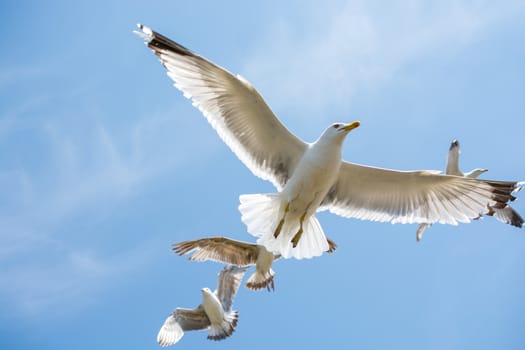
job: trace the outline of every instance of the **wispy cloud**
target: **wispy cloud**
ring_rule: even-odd
[[[123,252],[109,256],[101,256],[93,251],[85,249],[77,249],[69,251],[44,244],[47,254],[57,254],[55,260],[44,259],[38,264],[33,263],[28,259],[0,272],[0,277],[4,281],[0,293],[0,299],[5,301],[4,309],[8,311],[14,310],[17,314],[34,316],[38,314],[46,313],[45,319],[53,318],[80,309],[93,302],[95,296],[109,288],[110,289],[119,283],[125,283],[126,278],[130,273],[139,271],[150,263],[154,255],[152,249],[142,246],[138,249]]]
[[[80,307],[96,293],[113,286],[120,280],[115,276],[124,276],[152,259],[151,250],[130,248],[112,249],[112,254],[100,254],[97,246],[85,246],[86,239],[79,236],[86,233],[71,231],[66,238],[61,234],[75,219],[88,223],[107,217],[115,207],[132,199],[155,184],[155,180],[174,172],[192,159],[187,148],[178,147],[192,137],[189,133],[175,131],[184,129],[184,121],[169,109],[131,117],[128,121],[112,122],[114,111],[105,111],[82,100],[82,96],[90,94],[89,88],[84,87],[80,91],[45,92],[39,95],[31,94],[11,104],[10,110],[0,110],[0,142],[10,146],[10,153],[3,153],[0,168],[0,260],[3,266],[0,276],[0,301],[26,313],[34,313],[53,308],[59,303],[63,309]],[[140,244],[147,247],[154,238],[145,236]],[[206,142],[194,146],[209,147]]]
[[[306,5],[307,13],[304,17],[305,26],[290,27],[284,19],[278,19],[253,51],[253,56],[248,59],[243,74],[256,84],[272,102],[285,107],[290,106],[301,110],[306,95],[308,100],[308,110],[316,109],[322,110],[335,103],[348,103],[358,92],[378,89],[402,68],[428,55],[446,55],[474,40],[482,33],[509,17],[524,13],[525,7],[521,1],[508,1],[503,3],[460,1],[452,2],[435,2],[401,1],[384,3],[379,1],[348,1],[323,9]]]

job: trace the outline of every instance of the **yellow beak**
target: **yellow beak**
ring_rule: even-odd
[[[347,131],[350,131],[360,126],[360,122],[359,121],[355,121],[355,122],[350,123],[346,125],[341,129],[343,129]]]

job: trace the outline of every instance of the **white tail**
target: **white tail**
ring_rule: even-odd
[[[232,312],[225,313],[223,321],[219,324],[212,324],[209,329],[207,338],[211,340],[221,340],[226,338],[230,336],[234,332],[237,325],[238,319],[238,311],[230,311]]]
[[[251,194],[240,196],[240,204],[239,209],[241,213],[241,219],[247,226],[248,232],[258,238],[257,243],[265,247],[269,251],[276,254],[280,254],[284,258],[295,258],[299,259],[319,256],[329,249],[327,240],[317,219],[313,215],[305,219],[303,225],[303,233],[295,249],[291,242],[292,239],[299,230],[299,218],[295,215],[287,215],[278,237],[274,239],[274,233],[284,213],[283,208],[283,203],[278,194]]]

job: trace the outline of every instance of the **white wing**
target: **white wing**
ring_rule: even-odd
[[[184,334],[184,332],[180,326],[177,322],[173,314],[172,313],[165,321],[163,325],[159,331],[157,337],[157,341],[160,346],[164,347],[172,345],[176,343],[181,339]]]
[[[157,342],[163,347],[172,345],[178,342],[183,336],[185,331],[207,329],[210,325],[210,321],[201,305],[196,308],[190,309],[178,308],[166,319],[157,336]]]
[[[488,211],[488,206],[499,208],[504,207],[506,202],[516,199],[510,194],[519,188],[517,182],[503,182],[473,179],[454,176],[440,175],[436,172],[424,171],[398,171],[365,166],[343,162],[336,183],[329,192],[322,204],[321,210],[327,209],[338,215],[366,220],[397,223],[445,223],[455,225],[459,222],[467,222]]]
[[[223,268],[220,272],[218,276],[217,295],[222,305],[225,312],[231,311],[232,304],[241,282],[247,267],[239,267],[232,265],[228,265]]]
[[[248,168],[257,176],[270,181],[280,190],[291,175],[296,165],[306,148],[306,144],[287,130],[275,116],[258,92],[242,77],[233,75],[224,69],[178,44],[146,27],[139,24],[140,32],[136,32],[154,52],[168,71],[168,75],[175,83],[175,87],[182,91],[204,115],[222,139]]]

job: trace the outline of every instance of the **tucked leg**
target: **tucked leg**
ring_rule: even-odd
[[[300,218],[300,222],[299,223],[300,227],[298,231],[294,236],[291,241],[294,249],[296,247],[303,233],[303,225],[306,214],[306,210]]]
[[[287,203],[284,209],[284,213],[282,218],[281,219],[274,232],[274,238],[277,238],[279,235],[281,231],[285,221],[286,216],[289,210],[289,203]]]
[[[416,233],[416,239],[418,243],[421,239],[424,231],[427,225],[425,224],[420,224]]]

